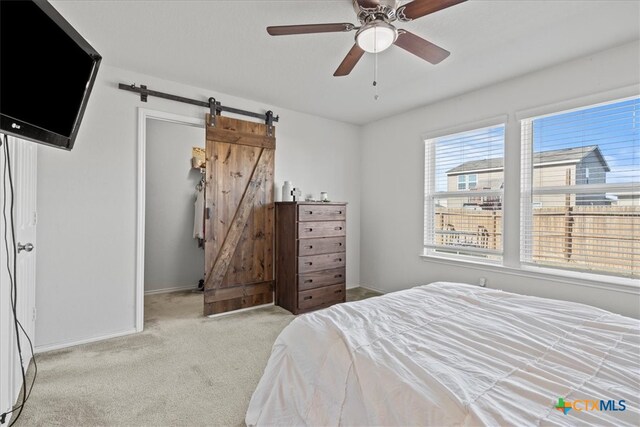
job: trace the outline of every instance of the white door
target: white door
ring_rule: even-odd
[[[15,328],[11,307],[11,285],[7,262],[11,268],[11,274],[16,281],[16,308],[19,320],[29,337],[34,341],[35,319],[36,224],[37,144],[10,137],[8,146],[13,188],[15,238],[18,249],[17,253],[13,251],[11,236],[11,196],[10,183],[5,174],[9,165],[6,161],[4,141],[0,147],[0,228],[0,414],[9,410],[16,400],[22,384],[21,372],[15,337]],[[21,331],[21,344],[25,369],[29,366],[32,356],[27,339]],[[1,214],[4,205],[7,222]],[[8,252],[5,246],[5,231],[8,241]],[[12,271],[15,258],[16,270]]]

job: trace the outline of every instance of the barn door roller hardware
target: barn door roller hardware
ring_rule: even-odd
[[[225,112],[247,116],[259,119],[267,125],[270,133],[274,122],[279,122],[279,116],[274,116],[272,110],[262,114],[252,112],[223,105],[212,97],[207,101],[201,101],[148,89],[144,84],[138,87],[134,84],[127,84],[119,83],[119,89],[128,91],[140,94],[140,101],[147,102],[148,97],[152,96],[193,105],[204,107],[209,109],[212,122],[210,125],[215,125],[215,116],[220,114],[221,112]]]

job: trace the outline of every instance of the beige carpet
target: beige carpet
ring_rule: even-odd
[[[286,310],[273,306],[211,319],[202,317],[202,293],[183,292],[146,296],[145,301],[145,331],[139,334],[37,355],[39,371],[32,395],[16,426],[62,425],[67,426],[99,426],[116,425],[141,426],[178,425],[182,426],[215,425],[244,425],[244,416],[248,403],[267,362],[273,342],[280,332],[294,317]],[[378,295],[361,287],[347,292],[349,301]]]

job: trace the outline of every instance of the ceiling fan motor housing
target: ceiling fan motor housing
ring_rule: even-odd
[[[364,24],[378,20],[381,20],[387,22],[392,22],[397,19],[396,10],[400,4],[400,0],[380,0],[368,2],[358,2],[358,0],[352,0],[352,4],[360,22]]]

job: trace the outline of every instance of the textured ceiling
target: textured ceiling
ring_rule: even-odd
[[[335,78],[332,74],[352,45],[354,33],[341,33],[276,37],[269,37],[264,28],[269,25],[334,22],[357,22],[350,0],[318,1],[111,1],[50,1],[102,55],[107,64],[229,94],[343,121],[361,124],[571,59],[640,39],[640,2],[607,0],[563,1],[502,1],[482,0],[470,1],[399,26],[414,32],[452,52],[450,57],[438,65],[431,65],[396,47],[381,53],[378,59],[379,100],[375,101],[372,85],[374,63],[372,55],[366,54],[349,77]]]

